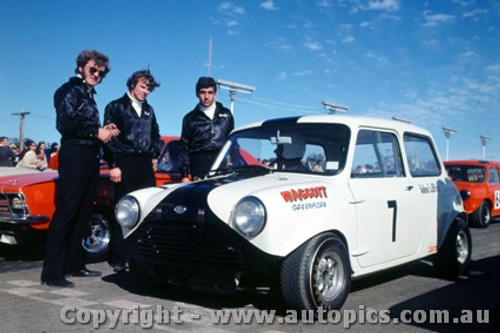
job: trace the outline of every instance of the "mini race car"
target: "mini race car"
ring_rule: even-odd
[[[130,248],[129,268],[132,277],[139,283],[147,287],[161,282],[213,291],[259,290],[279,290],[288,306],[295,309],[339,309],[348,296],[352,279],[432,255],[438,274],[451,277],[463,274],[471,256],[471,238],[460,194],[447,176],[430,133],[423,129],[402,121],[340,115],[325,115],[276,119],[245,126],[233,131],[206,178],[196,182],[143,189],[129,194],[117,203],[115,213]]]
[[[464,208],[468,215],[472,226],[483,228],[487,228],[493,218],[500,217],[500,162],[496,161],[470,160],[460,160],[456,161],[445,161],[444,164],[450,178],[460,192],[464,201]]]

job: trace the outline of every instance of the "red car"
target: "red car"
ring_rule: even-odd
[[[48,169],[42,172],[22,168],[0,167],[0,243],[18,245],[43,240],[55,209],[56,184],[58,175],[57,171]],[[88,222],[88,231],[82,243],[90,260],[102,260],[106,255],[111,234],[110,224],[114,223],[114,185],[110,180],[107,164],[103,164],[101,169],[97,192],[94,202],[94,211]],[[178,151],[179,137],[162,137],[165,143],[162,155],[158,162],[158,170],[156,174],[156,186],[181,182],[181,176],[178,170]]]
[[[465,211],[469,214],[470,219],[473,225],[484,228],[488,227],[492,217],[500,216],[500,162],[491,161],[469,160],[458,160],[454,161],[448,161],[444,162],[449,177],[453,182],[461,193],[464,200]]]

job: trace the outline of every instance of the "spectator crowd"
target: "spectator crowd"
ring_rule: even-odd
[[[52,158],[58,154],[59,144],[55,142],[48,147],[44,141],[40,141],[37,143],[30,139],[26,139],[24,143],[24,148],[21,150],[19,146],[15,143],[10,143],[8,138],[4,136],[0,136],[0,166],[5,167],[10,167],[27,168],[42,171],[48,168],[53,169],[57,169],[57,158]]]

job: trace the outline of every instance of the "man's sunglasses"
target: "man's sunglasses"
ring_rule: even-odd
[[[89,70],[92,75],[95,75],[97,72],[99,77],[104,78],[106,76],[107,72],[105,71],[100,71],[96,68],[91,66]]]

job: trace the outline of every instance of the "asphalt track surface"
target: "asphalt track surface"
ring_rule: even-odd
[[[152,332],[335,332],[347,330],[353,332],[500,332],[500,221],[496,221],[486,229],[471,228],[473,243],[472,263],[467,275],[453,281],[437,278],[429,261],[424,260],[394,268],[354,281],[347,302],[339,313],[324,314],[323,321],[312,321],[308,315],[296,316],[284,308],[278,296],[249,293],[225,294],[210,294],[175,288],[166,288],[152,293],[143,291],[136,287],[128,273],[115,274],[106,263],[89,264],[89,268],[103,271],[103,276],[98,278],[72,278],[76,288],[62,289],[41,286],[39,280],[43,255],[43,246],[16,248],[0,245],[0,332],[135,332],[147,329]],[[243,320],[251,323],[237,323],[239,317],[231,317],[230,323],[224,324],[214,316],[227,314],[254,315]],[[264,314],[271,314],[275,317],[266,317],[267,323],[258,323]]]

